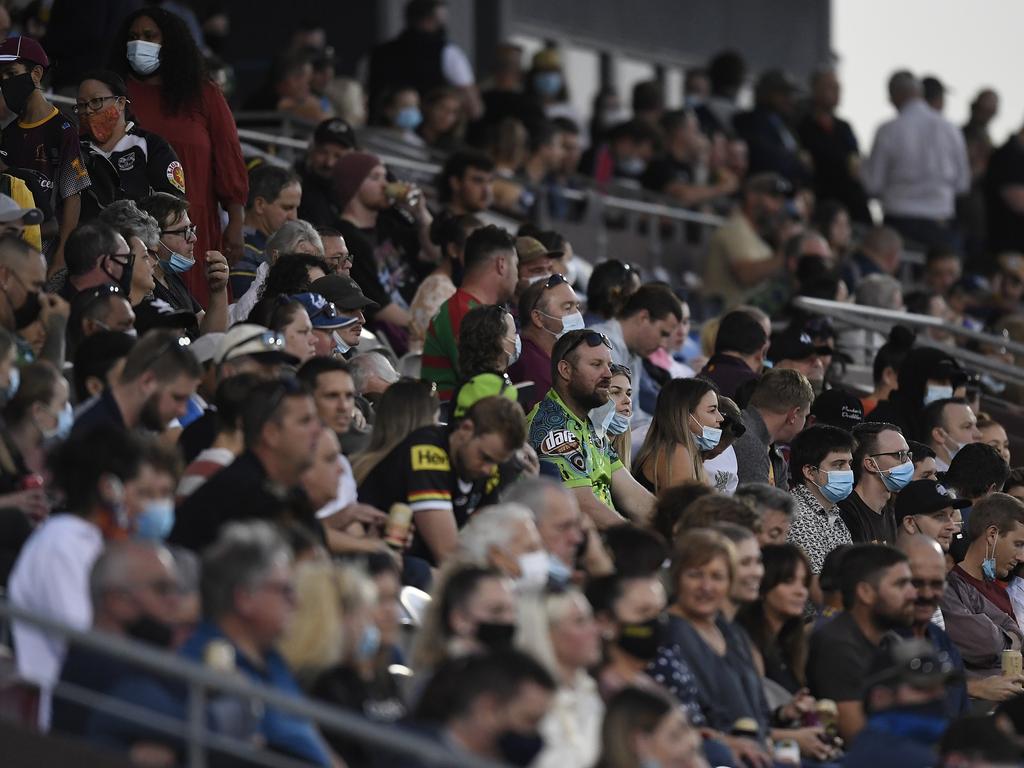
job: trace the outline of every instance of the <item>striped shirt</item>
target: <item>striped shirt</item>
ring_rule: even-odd
[[[443,400],[450,399],[458,381],[458,339],[463,319],[471,308],[481,305],[480,301],[460,287],[452,297],[445,302],[431,321],[426,335],[423,352],[421,378],[437,385],[439,397]]]

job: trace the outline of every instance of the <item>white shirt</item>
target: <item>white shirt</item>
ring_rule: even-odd
[[[625,341],[620,323],[616,318],[594,325],[590,329],[604,334],[608,339],[611,345],[611,357],[613,363],[629,367],[632,375],[632,387],[635,394],[640,392],[641,377],[647,376],[644,371],[642,358],[638,355],[631,354]],[[648,414],[638,406],[638,394],[633,399],[633,415],[631,419],[631,428],[635,430],[649,423],[652,415]]]
[[[357,501],[357,488],[350,462],[344,455],[339,455],[339,462],[342,466],[342,472],[339,479],[337,497],[316,512],[316,517],[321,520],[334,514]]]
[[[16,606],[82,630],[88,629],[92,622],[92,608],[89,593],[89,575],[93,564],[103,548],[103,538],[97,526],[73,514],[58,514],[44,521],[27,541],[16,562],[9,581],[10,600]],[[16,621],[12,627],[18,673],[24,678],[38,684],[42,690],[39,715],[41,728],[48,729],[50,717],[50,691],[59,678],[66,651],[65,640]]]
[[[575,679],[573,687],[559,686],[556,692],[550,709],[540,724],[539,731],[544,740],[544,748],[532,764],[532,768],[591,768],[600,756],[600,737],[604,711],[604,705],[598,693],[596,683],[586,673],[580,672]]]
[[[727,495],[733,495],[739,483],[737,458],[733,446],[731,445],[720,454],[714,458],[702,461],[704,468],[712,484],[716,490]]]
[[[967,191],[970,184],[970,173],[964,140],[960,130],[920,99],[915,99],[904,105],[898,116],[878,128],[870,155],[862,168],[863,183],[868,192],[878,197],[886,214],[935,220],[949,219],[953,216],[956,195]]]
[[[442,51],[442,73],[451,86],[463,88],[474,85],[475,79],[472,67],[464,51],[453,43],[447,43]]]

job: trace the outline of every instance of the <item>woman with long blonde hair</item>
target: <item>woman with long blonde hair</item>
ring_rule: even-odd
[[[700,452],[712,450],[720,440],[723,417],[718,408],[718,393],[714,384],[704,378],[674,379],[664,385],[658,395],[654,417],[644,442],[633,463],[633,473],[639,483],[655,494],[693,479],[709,485],[709,481]]]
[[[438,418],[439,404],[435,390],[430,383],[412,379],[402,379],[388,387],[382,396],[375,410],[376,416],[371,437],[366,449],[355,457],[352,463],[353,474],[357,485],[362,483],[379,462],[416,429],[436,423]]]

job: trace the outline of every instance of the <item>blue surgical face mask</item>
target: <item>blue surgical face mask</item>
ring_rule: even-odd
[[[829,470],[825,472],[828,481],[823,485],[817,486],[825,498],[834,504],[846,499],[852,491],[854,486],[854,474],[852,470]]]
[[[924,395],[924,405],[927,405],[938,400],[949,399],[953,397],[953,387],[950,385],[935,385],[929,384]]]
[[[378,627],[374,624],[369,624],[364,627],[356,651],[357,660],[364,661],[369,660],[376,656],[380,648],[381,640],[381,634]]]
[[[414,106],[408,106],[399,110],[395,118],[395,123],[396,127],[406,130],[413,130],[419,126],[422,122],[422,115],[418,107]]]
[[[11,367],[9,375],[9,382],[5,391],[5,401],[8,402],[13,399],[17,392],[20,385],[20,369],[15,365]]]
[[[891,492],[899,492],[909,484],[913,478],[914,470],[914,466],[912,460],[907,460],[906,462],[886,471],[879,470],[879,474],[882,481],[887,490]],[[877,469],[877,461],[875,465]]]
[[[173,499],[165,498],[148,502],[136,520],[135,538],[142,540],[157,542],[163,542],[172,530],[175,520],[175,511]]]
[[[626,433],[630,427],[630,419],[622,414],[615,412],[610,419],[607,429],[607,435],[616,436]]]
[[[564,564],[561,560],[553,555],[548,555],[548,573],[549,581],[553,582],[564,587],[568,584],[572,576],[572,569]]]
[[[701,425],[691,413],[689,416],[702,430],[702,434],[694,437],[699,448],[703,451],[710,451],[715,449],[719,444],[723,431],[717,428]]]
[[[127,59],[133,70],[137,73],[144,76],[149,75],[156,71],[160,64],[160,56],[161,44],[140,40],[134,40],[127,43]]]
[[[41,429],[42,437],[46,440],[65,440],[71,431],[74,421],[73,409],[69,401],[68,401],[57,415],[57,424],[51,429],[45,430]]]
[[[563,82],[561,73],[556,71],[551,71],[547,72],[541,72],[535,75],[534,82],[537,91],[544,96],[553,97],[558,95],[562,89]]]
[[[997,577],[995,556],[995,546],[993,543],[990,555],[989,547],[986,543],[986,556],[982,563],[981,567],[984,580],[989,581],[995,581]]]
[[[161,259],[162,266],[172,272],[181,274],[190,270],[195,266],[195,261],[186,257],[183,255],[170,249],[163,241],[160,241],[169,254],[168,260]]]

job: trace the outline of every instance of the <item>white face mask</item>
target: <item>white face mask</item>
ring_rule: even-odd
[[[517,333],[515,337],[514,349],[513,353],[509,357],[508,367],[510,367],[518,361],[522,352],[522,343],[520,335]]]
[[[924,395],[924,406],[933,402],[944,399],[949,399],[953,397],[953,387],[950,385],[935,385],[929,384]]]
[[[518,563],[520,575],[516,581],[519,591],[537,591],[544,588],[547,584],[549,572],[549,556],[545,550],[536,550],[519,556]]]
[[[161,45],[156,43],[140,40],[135,40],[127,42],[127,59],[133,70],[140,75],[148,75],[154,73],[159,66]]]
[[[561,318],[559,318],[537,310],[541,314],[551,319],[560,321],[562,325],[561,331],[556,333],[545,329],[544,330],[559,338],[569,331],[578,330],[584,330],[586,326],[582,315],[578,310]]]
[[[352,348],[344,342],[336,330],[332,335],[335,345],[334,350],[338,355],[342,355],[348,352]]]

